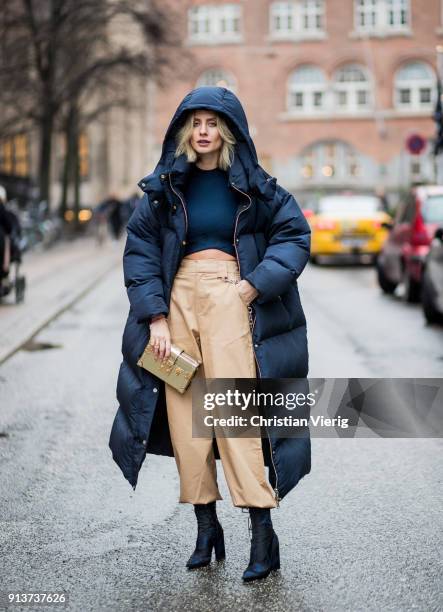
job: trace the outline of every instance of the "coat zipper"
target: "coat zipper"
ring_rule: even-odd
[[[234,244],[239,271],[241,277],[241,272],[240,261],[236,244],[236,235],[238,219],[241,213],[249,209],[252,203],[251,197],[246,193],[239,189],[231,182],[232,187],[247,197],[249,201],[249,205],[245,207],[237,214],[234,230]],[[267,425],[265,425],[270,451],[270,455],[274,471],[276,481],[274,491],[274,495],[276,502],[277,508],[279,508],[280,497],[278,489],[278,476],[273,457],[273,451],[268,429]],[[253,310],[251,306],[248,306],[249,321],[252,337],[253,348],[254,356],[260,378],[262,378],[259,363],[254,349],[253,332],[254,330],[256,317],[251,318]]]
[[[180,194],[174,189],[171,178],[171,174],[169,172],[168,176],[171,189],[173,192],[179,199],[182,205],[185,217],[185,239],[187,234],[188,228],[188,218],[185,204]]]

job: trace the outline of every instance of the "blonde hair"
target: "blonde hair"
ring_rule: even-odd
[[[218,162],[217,166],[223,170],[227,170],[232,164],[234,153],[234,149],[236,142],[235,138],[224,119],[219,114],[214,113],[216,117],[218,130],[222,140],[222,145],[219,154]],[[179,130],[176,137],[176,148],[174,156],[177,157],[182,154],[185,154],[188,162],[196,162],[198,155],[190,143],[193,129],[194,112],[190,112],[184,124]]]

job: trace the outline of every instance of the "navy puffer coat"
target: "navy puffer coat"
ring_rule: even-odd
[[[124,280],[130,304],[129,313],[123,334],[122,349],[123,358],[118,375],[116,394],[119,405],[113,424],[109,442],[113,458],[135,490],[139,471],[147,453],[173,457],[165,400],[164,382],[136,364],[149,340],[149,322],[154,315],[168,312],[172,285],[183,255],[187,229],[186,203],[183,196],[183,188],[191,166],[184,155],[174,158],[176,133],[191,109],[203,108],[215,111],[224,117],[237,140],[233,162],[228,172],[230,185],[237,195],[238,209],[233,240],[236,250],[241,278],[249,281],[260,293],[252,303],[254,322],[252,331],[258,378],[305,378],[308,374],[308,355],[306,321],[300,300],[297,281],[310,256],[310,227],[294,197],[269,176],[259,164],[242,105],[233,92],[221,87],[200,87],[187,94],[178,107],[166,132],[161,157],[154,171],[138,183],[144,194],[128,222],[126,243],[123,258]],[[262,447],[271,485],[281,500],[311,468],[311,451],[309,430],[304,438],[264,438]],[[215,458],[220,457],[214,440]]]

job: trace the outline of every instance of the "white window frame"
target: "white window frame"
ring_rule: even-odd
[[[211,21],[213,18],[213,11],[211,6],[204,5],[196,7],[193,7],[188,10],[188,32],[189,38],[198,39],[208,37],[211,35]],[[206,31],[197,27],[197,31],[193,32],[193,24],[201,24],[205,22],[207,22],[208,28]]]
[[[302,0],[299,6],[300,14],[300,32],[303,34],[316,34],[323,31],[324,29],[325,2],[322,0]],[[316,16],[320,16],[320,27],[310,27],[309,22],[316,21]],[[307,18],[308,23],[308,27],[304,27],[304,19]]]
[[[290,73],[288,78],[286,90],[287,94],[286,107],[289,113],[293,114],[308,115],[318,115],[325,114],[329,109],[329,104],[328,81],[322,69],[315,65],[309,64],[305,64],[300,66]],[[294,78],[298,73],[312,69],[322,75],[324,81],[312,82],[297,82]],[[292,101],[297,92],[303,95],[303,103],[301,107],[294,105]],[[317,107],[314,103],[314,97],[317,92],[322,93],[322,105]]]
[[[404,63],[396,72],[394,76],[393,104],[395,109],[400,112],[404,111],[408,112],[415,111],[428,111],[434,108],[436,101],[436,75],[434,69],[427,62],[420,60]],[[418,79],[412,79],[409,86],[407,81],[402,82],[398,80],[399,75],[407,66],[416,63],[421,64],[427,68],[430,73],[428,78]],[[421,90],[430,88],[431,92],[431,98],[429,103],[422,103],[420,100]],[[400,98],[400,89],[408,90],[410,93],[410,99],[409,103],[401,103]],[[430,75],[432,71],[433,77]]]
[[[334,112],[346,114],[366,113],[373,108],[373,88],[371,75],[364,67],[357,64],[348,64],[339,68],[335,73],[332,80],[333,102]],[[354,68],[362,72],[365,77],[364,81],[355,80],[345,81],[339,81],[337,78],[341,71]],[[364,105],[358,104],[358,95],[360,91],[365,91],[367,96],[367,103]],[[347,101],[346,105],[342,106],[338,104],[337,99],[340,92],[346,93]]]
[[[270,20],[269,28],[271,35],[274,37],[284,38],[293,36],[296,31],[296,7],[295,2],[291,1],[281,2],[282,1],[271,2],[269,14]],[[276,20],[279,19],[285,22],[285,27],[276,27]],[[289,27],[289,20],[291,20],[291,27]]]
[[[411,15],[410,10],[410,0],[385,0],[386,4],[386,24],[388,28],[402,29],[410,27],[410,19]],[[406,22],[402,23],[398,20],[398,16],[399,17],[404,10],[406,14]],[[394,23],[392,24],[389,23],[389,15],[392,8],[394,16]]]
[[[229,3],[231,4],[213,5],[201,5],[188,8],[188,42],[195,44],[209,44],[232,43],[242,42],[243,38],[242,29],[242,5],[239,3]],[[194,24],[204,23],[208,22],[208,29],[202,28],[203,31],[194,31]],[[225,28],[222,27],[224,22]]]
[[[367,34],[377,36],[384,36],[399,33],[411,33],[411,0],[354,0],[354,33],[359,34]],[[360,19],[362,15],[373,15],[375,22],[366,24],[361,24]],[[399,17],[404,10],[406,14],[406,23],[400,23]],[[394,24],[389,24],[389,18],[392,9],[394,12]]]
[[[325,27],[325,15],[326,9],[325,0],[296,0],[282,1],[278,0],[271,3],[269,9],[269,38],[272,40],[297,40],[313,38],[324,38],[326,34]],[[310,21],[315,20],[316,15],[321,15],[321,28],[304,27],[304,21],[306,16]],[[276,21],[279,17],[283,23],[283,27],[276,27]]]
[[[242,8],[240,4],[235,4],[225,4],[217,7],[217,16],[218,34],[221,36],[238,37],[241,32],[241,20]],[[223,30],[222,25],[223,20],[229,27]],[[233,27],[235,23],[238,27]]]

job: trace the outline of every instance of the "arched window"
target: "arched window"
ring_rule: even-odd
[[[414,61],[404,65],[396,72],[394,88],[394,106],[398,109],[418,110],[423,109],[429,109],[433,106],[435,97],[436,77],[433,69],[426,63],[419,61]]]
[[[335,73],[333,86],[334,94],[334,109],[339,112],[341,111],[350,112],[348,111],[357,112],[363,110],[369,110],[372,106],[371,85],[365,70],[356,64],[350,64],[341,68]]]
[[[323,111],[326,105],[325,98],[327,86],[327,80],[322,70],[316,66],[310,65],[306,65],[298,67],[290,76],[288,86],[288,99],[287,103],[288,109],[305,113]]]
[[[317,142],[307,147],[300,155],[301,164],[300,168],[301,178],[306,181],[333,183],[337,181],[345,181],[358,183],[361,179],[362,167],[363,163],[359,154],[352,146],[345,142],[336,140],[326,141]]]
[[[229,72],[221,68],[213,68],[205,71],[201,74],[197,81],[197,87],[204,86],[220,86],[225,87],[236,93],[237,89],[237,85],[235,77]]]

